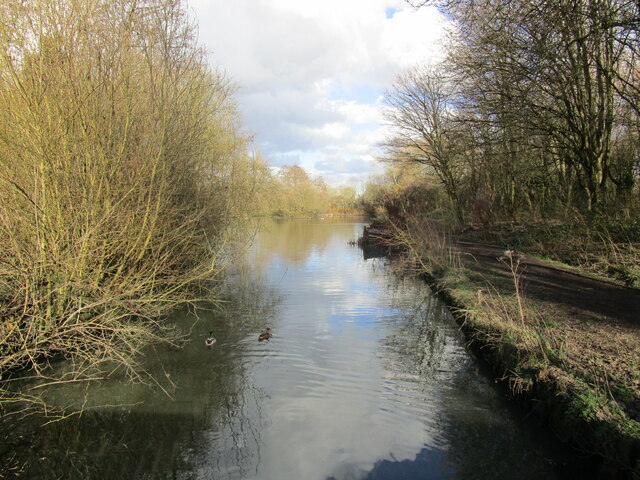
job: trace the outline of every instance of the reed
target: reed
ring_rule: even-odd
[[[407,262],[420,272],[428,273],[432,275],[442,275],[446,272],[461,269],[462,265],[459,253],[450,242],[448,232],[434,220],[418,216],[412,216],[402,222],[386,217],[384,222],[391,226],[393,233],[393,246],[408,253]]]

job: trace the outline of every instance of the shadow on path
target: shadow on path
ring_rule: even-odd
[[[599,321],[623,322],[635,326],[640,326],[640,289],[626,287],[586,277],[534,258],[522,254],[519,270],[521,272],[525,296],[531,299],[554,303],[571,313],[578,313],[586,318]],[[468,242],[458,242],[457,244],[465,263],[472,257],[480,267],[481,276],[493,285],[513,290],[511,272],[506,264],[499,259],[504,256],[504,250],[498,247]]]

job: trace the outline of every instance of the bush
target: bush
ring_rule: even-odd
[[[0,320],[0,374],[30,365],[40,374],[42,361],[57,354],[76,356],[74,375],[82,377],[85,367],[114,361],[136,375],[134,355],[150,341],[169,341],[176,336],[156,320],[178,304],[202,297],[221,270],[221,250],[227,226],[249,202],[237,198],[252,191],[251,182],[235,174],[249,161],[240,139],[231,86],[224,76],[209,69],[205,53],[194,44],[195,32],[178,0],[97,0],[30,2],[11,0],[0,5],[0,209]]]

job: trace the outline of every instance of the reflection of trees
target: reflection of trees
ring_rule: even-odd
[[[555,443],[546,435],[536,438],[530,427],[519,417],[520,413],[510,410],[497,390],[490,385],[485,376],[477,371],[470,356],[464,351],[456,325],[447,310],[437,298],[429,296],[422,300],[416,296],[416,304],[410,307],[405,306],[403,314],[395,323],[391,333],[385,341],[386,351],[383,362],[388,376],[401,378],[404,374],[416,379],[414,383],[406,383],[402,388],[416,391],[416,400],[433,405],[438,433],[447,450],[423,448],[414,460],[395,461],[385,460],[377,462],[374,468],[363,479],[425,478],[446,478],[454,472],[453,477],[469,479],[556,478],[552,464],[547,458],[550,454],[549,443]],[[398,298],[396,307],[401,309],[406,288],[401,277],[396,277],[388,287]]]
[[[220,305],[220,320],[226,328],[239,329],[243,331],[253,331],[263,328],[275,319],[278,305],[282,302],[283,297],[281,293],[272,288],[267,287],[249,265],[237,265],[232,281],[227,283],[221,292],[223,300]]]
[[[448,444],[447,461],[456,469],[458,478],[472,479],[529,479],[578,478],[587,479],[594,478],[594,473],[587,471],[589,467],[575,461],[568,452],[567,446],[562,445],[551,433],[540,428],[533,419],[523,418],[523,412],[508,405],[499,391],[488,383],[482,373],[466,369],[461,371],[452,380],[451,388],[444,392],[442,400],[443,409],[442,428]],[[560,464],[569,464],[570,468],[564,474],[557,469]]]
[[[306,261],[314,252],[322,253],[332,239],[338,239],[345,242],[356,239],[354,233],[354,224],[346,222],[342,219],[337,218],[320,221],[304,219],[273,221],[264,225],[259,235],[260,248],[255,250],[255,257],[252,263],[258,270],[263,271],[265,266],[275,255],[294,265],[299,265]]]
[[[395,373],[408,374],[420,377],[420,381],[432,383],[435,375],[440,368],[440,364],[447,360],[443,353],[449,335],[450,327],[443,325],[439,311],[441,307],[439,302],[434,296],[426,296],[416,305],[404,313],[394,325],[393,333],[385,341],[389,355],[385,357],[385,367],[391,374]]]
[[[195,441],[182,442],[186,448],[182,448],[184,466],[182,470],[188,474],[188,478],[223,478],[239,476],[243,478],[248,474],[250,469],[259,463],[260,447],[260,434],[262,427],[262,414],[261,407],[264,397],[264,392],[247,380],[242,389],[224,396],[223,407],[216,406],[211,409],[214,419],[209,428],[203,432],[202,438]]]
[[[29,445],[21,445],[13,464],[25,465],[24,478],[106,479],[157,478],[191,477],[192,472],[225,472],[235,465],[241,470],[254,463],[259,450],[259,413],[248,402],[251,396],[254,404],[260,402],[261,392],[248,393],[252,385],[230,384],[221,385],[217,392],[203,389],[207,393],[214,394],[215,399],[203,412],[156,412],[137,409],[93,410],[67,420],[29,430],[20,428],[20,436],[29,436]],[[220,474],[214,478],[225,478]]]
[[[200,312],[201,319],[193,328],[193,341],[179,351],[157,346],[149,355],[147,369],[158,379],[170,379],[175,385],[172,400],[157,389],[124,386],[120,383],[109,388],[110,380],[87,388],[87,394],[96,396],[99,391],[102,399],[90,399],[91,403],[131,403],[122,392],[133,392],[135,400],[144,399],[144,404],[93,409],[47,425],[47,418],[35,416],[16,422],[0,424],[1,431],[12,432],[1,437],[4,442],[0,447],[0,477],[87,479],[176,478],[194,478],[193,472],[198,472],[197,478],[227,478],[232,471],[244,477],[245,470],[258,463],[262,415],[261,408],[264,392],[251,381],[250,368],[251,349],[255,342],[247,340],[249,331],[266,322],[273,322],[276,306],[273,294],[255,282],[235,287],[236,295],[229,298],[223,311]],[[200,340],[205,338],[210,328],[216,331],[219,343],[209,351]],[[176,323],[193,324],[193,318],[175,318]],[[80,397],[77,390],[65,390],[68,394]],[[63,396],[65,389],[60,389],[58,395]]]

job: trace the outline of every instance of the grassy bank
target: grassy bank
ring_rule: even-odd
[[[638,290],[598,281],[558,265],[521,252],[462,240],[444,233],[433,221],[413,221],[400,227],[392,223],[372,229],[382,241],[405,252],[408,266],[426,276],[432,286],[451,306],[473,350],[493,367],[497,379],[504,383],[513,399],[523,403],[526,409],[539,415],[562,440],[569,442],[579,450],[598,460],[598,467],[602,478],[638,478],[640,474],[640,339],[639,328],[640,296]]]

